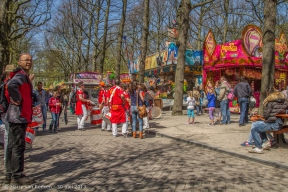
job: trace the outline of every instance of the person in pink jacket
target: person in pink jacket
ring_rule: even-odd
[[[58,131],[58,121],[61,108],[61,104],[60,100],[57,96],[57,91],[54,91],[53,94],[53,98],[52,96],[49,100],[49,107],[51,114],[52,118],[49,128],[49,132],[52,133],[53,125],[54,127],[54,133],[57,133]]]

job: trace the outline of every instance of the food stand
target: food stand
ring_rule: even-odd
[[[174,42],[170,42],[166,50],[147,56],[145,62],[145,82],[149,87],[152,86],[156,89],[156,97],[166,99],[173,99],[173,95],[175,86],[175,74],[177,65],[178,49]],[[185,53],[185,59],[184,84],[183,89],[184,93],[190,90],[195,86],[202,85],[202,71],[203,57],[203,53],[204,52],[190,49],[187,49]],[[129,65],[134,67],[132,71],[137,73],[139,68],[137,60]]]
[[[74,73],[70,75],[70,82],[69,80],[68,84],[76,85],[81,81],[83,81],[85,86],[85,90],[88,92],[89,98],[90,100],[96,104],[98,102],[97,97],[98,99],[99,90],[100,90],[98,86],[99,84],[102,80],[102,76],[100,73],[96,72],[77,72],[79,73]]]
[[[204,87],[214,86],[214,82],[220,79],[220,77],[225,75],[232,88],[238,83],[238,78],[243,75],[247,80],[251,87],[256,101],[256,107],[259,107],[262,72],[262,33],[260,28],[254,25],[248,25],[243,30],[241,39],[240,39],[222,44],[217,44],[212,31],[209,31],[205,39],[203,47],[204,56],[203,75],[203,83]],[[288,59],[287,40],[285,35],[282,31],[278,39],[276,39],[275,54],[275,79],[274,83],[276,88],[280,90],[285,89],[287,85]],[[236,99],[230,103],[230,111],[239,112],[239,108]]]
[[[104,79],[102,80],[107,84],[115,85],[114,84],[116,78],[116,74],[114,73],[115,72],[107,71]],[[127,84],[131,82],[131,79],[129,73],[121,73],[120,76],[120,81],[125,84]]]

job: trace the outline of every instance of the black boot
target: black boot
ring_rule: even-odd
[[[53,126],[51,124],[49,127],[49,133],[52,133],[52,130]]]

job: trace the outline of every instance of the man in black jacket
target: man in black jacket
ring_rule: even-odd
[[[5,184],[18,185],[29,185],[35,182],[34,178],[25,176],[23,173],[24,169],[24,159],[25,143],[25,139],[27,124],[31,122],[32,118],[32,86],[31,81],[35,75],[29,75],[28,73],[32,66],[32,59],[31,55],[27,53],[24,53],[20,55],[18,63],[19,67],[13,71],[11,75],[11,79],[7,85],[10,98],[10,105],[7,111],[6,119],[9,123],[8,144],[6,152],[6,158],[5,162],[6,168],[6,175],[4,181]]]
[[[247,124],[248,122],[248,115],[249,103],[249,99],[252,94],[252,91],[250,85],[245,81],[244,77],[240,77],[240,82],[235,86],[234,91],[234,95],[238,98],[238,102],[240,107],[240,115],[239,126],[244,126],[246,122]]]
[[[282,128],[283,124],[282,120],[281,119],[276,117],[275,115],[278,114],[285,114],[288,107],[288,104],[286,100],[285,95],[281,92],[275,92],[271,94],[264,100],[264,117],[265,121],[257,121],[252,123],[251,133],[256,147],[251,150],[247,152],[254,153],[263,153],[263,149],[267,149],[271,147],[270,143],[267,138],[266,133],[268,131],[276,131]]]

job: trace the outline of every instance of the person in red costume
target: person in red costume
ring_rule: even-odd
[[[91,101],[87,99],[85,94],[84,93],[84,82],[80,81],[78,84],[79,89],[76,92],[76,100],[77,98],[76,105],[76,110],[75,114],[78,116],[77,119],[78,126],[78,130],[80,130],[84,131],[84,124],[86,119],[88,115],[88,109],[87,104]]]
[[[109,111],[108,102],[107,102],[109,98],[107,98],[108,90],[107,92],[107,87],[106,87],[104,82],[100,82],[99,84],[101,87],[98,97],[98,103],[101,110],[102,116],[104,117]],[[102,126],[101,131],[105,131],[105,130],[107,126],[107,131],[110,131],[111,129],[111,125],[106,123],[103,119],[102,121]]]
[[[122,133],[124,137],[127,137],[128,136],[126,118],[126,114],[124,106],[123,108],[124,101],[125,103],[125,98],[123,93],[123,89],[118,85],[120,85],[120,81],[119,80],[115,80],[115,85],[110,89],[109,94],[109,105],[111,108],[111,113],[112,133],[115,138],[116,137],[118,136],[117,124],[122,124]]]

